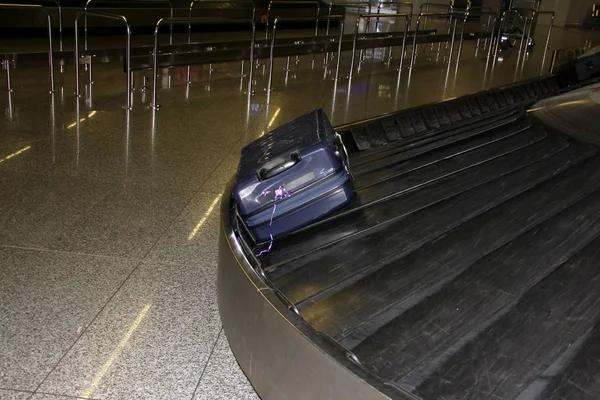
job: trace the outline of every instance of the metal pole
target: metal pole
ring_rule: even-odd
[[[270,65],[269,70],[267,90],[267,97],[266,104],[269,105],[270,101],[272,86],[272,80],[274,60],[274,52],[276,36],[276,32],[277,24],[279,20],[279,17],[274,20],[272,37],[270,51],[270,57],[269,61]]]
[[[128,87],[126,107],[128,110],[132,109],[132,100],[133,90],[132,86],[131,55],[131,31],[130,26],[127,22],[123,16],[123,18],[126,24],[127,35],[126,38],[126,59],[127,81],[127,89]]]
[[[125,25],[126,31],[126,54],[125,65],[127,76],[127,97],[126,106],[129,110],[131,107],[131,32],[131,27],[127,19],[122,15],[84,11],[78,11],[75,16],[75,57],[76,93],[77,97],[80,97],[80,82],[79,59],[78,27],[78,21],[81,16],[85,17],[90,16],[121,21]],[[92,0],[88,0],[89,3]]]
[[[62,6],[58,0],[55,0],[56,3],[58,8],[59,28],[59,50],[62,51],[63,49],[63,35],[62,10]]]
[[[418,17],[417,17],[414,34],[413,41],[413,45],[411,51],[412,51],[411,55],[411,59],[409,68],[411,71],[414,66],[416,56],[417,46],[417,39],[419,28],[420,21],[421,17],[421,12]]]
[[[267,98],[266,105],[270,104],[271,94],[272,90],[272,86],[275,51],[276,31],[277,26],[280,21],[311,21],[316,18],[287,18],[277,17],[274,22],[273,26],[273,30],[270,47],[269,62],[269,70],[267,88]],[[341,52],[341,46],[343,35],[343,18],[340,16],[327,16],[328,19],[341,19],[340,41],[338,44],[338,51]],[[338,70],[336,73],[336,77],[338,76],[339,68],[339,56],[338,59]]]
[[[494,47],[494,64],[498,56],[499,48],[502,36],[503,29],[506,21],[506,12],[504,12],[501,18],[495,43]]]
[[[330,19],[328,17],[327,21],[326,28],[326,36],[330,35],[329,34],[330,24]],[[333,1],[330,1],[328,8],[328,16],[330,18],[333,5]]]
[[[51,17],[48,11],[43,8],[47,13],[48,30],[49,50],[49,58],[50,80],[50,84],[51,88],[50,93],[55,92],[54,69],[54,58],[53,51],[52,28]]]
[[[80,95],[80,78],[79,55],[79,44],[78,21],[78,17],[76,16],[74,24],[74,45],[75,67],[76,89],[76,95],[79,99]]]
[[[340,63],[341,62],[342,50],[343,35],[344,29],[344,22],[343,17],[340,22],[340,33],[338,41],[339,41],[338,46],[338,55],[336,65],[335,81],[336,83],[339,79]]]
[[[252,23],[252,28],[251,53],[250,57],[252,62],[254,61],[255,29],[255,21],[248,19],[220,19],[197,17],[175,17],[173,18],[162,18],[156,23],[154,32],[153,63],[152,69],[154,74],[153,81],[152,108],[157,109],[160,107],[157,103],[157,93],[158,57],[158,37],[160,26],[164,23],[169,23],[171,26],[175,24],[185,25],[189,25],[192,23],[230,23],[234,24],[245,23]],[[252,78],[252,66],[250,69],[249,83],[251,86]],[[190,70],[188,65],[188,84]]]
[[[494,46],[494,28],[496,24],[497,20],[497,17],[494,17],[493,20],[492,28],[490,32],[490,41],[489,43],[487,57],[489,61],[490,56],[491,58],[492,53],[492,49]]]
[[[48,10],[44,7],[40,5],[24,4],[12,4],[0,3],[0,8],[19,8],[26,9],[31,8],[38,9],[45,13],[47,17],[48,31],[49,55],[50,83],[50,93],[53,93],[55,90],[54,73],[54,59],[53,48],[52,25],[51,16]]]
[[[87,15],[85,15],[84,18],[84,49],[87,50],[88,48],[88,42],[87,40],[88,36],[88,32]],[[88,12],[87,11],[88,7],[92,0],[87,0],[84,7],[84,11]]]
[[[154,36],[153,59],[153,85],[152,102],[152,106],[155,110],[159,108],[157,101],[157,84],[158,80],[157,78],[158,70],[157,72],[158,66],[158,35],[159,29],[163,19],[160,19],[157,23],[155,27]]]
[[[123,0],[119,1],[111,0],[95,0],[96,3],[120,3],[124,5],[134,5],[137,3],[144,3],[148,4],[157,3],[168,3],[170,10],[170,15],[172,19],[174,12],[174,8],[173,3],[169,0]],[[84,20],[85,48],[87,51],[87,17],[85,17]],[[84,7],[83,11],[87,12],[89,7],[94,0],[87,0]],[[171,33],[171,39],[170,44],[172,44],[172,30]],[[106,14],[109,15],[117,15],[115,14]]]
[[[356,48],[358,36],[359,24],[361,19],[359,14],[356,20],[355,30],[353,40],[352,50],[351,63],[349,77],[351,78],[353,77],[353,73],[355,60]]]
[[[454,22],[454,24],[452,30],[451,46],[450,47],[448,64],[452,62],[454,45],[455,40],[455,36],[457,24],[457,20],[455,17]]]
[[[464,35],[466,30],[466,25],[468,17],[468,11],[465,15],[463,22],[463,27],[461,35],[460,40],[457,58],[457,63],[459,62],[461,57],[464,39]]]
[[[549,43],[553,28],[555,17],[555,13],[551,11],[551,23],[548,31],[546,43],[545,45],[543,57],[541,65],[541,70],[540,75],[543,75],[545,60],[546,60],[547,52],[549,47]]]
[[[174,25],[170,24],[170,29],[169,44],[172,45],[173,43],[173,26]],[[174,18],[174,8],[173,3],[169,0],[170,12],[170,18]]]
[[[249,98],[252,94],[252,88],[254,57],[255,41],[256,31],[256,27],[254,17],[252,20],[252,34],[250,48],[249,72],[248,77],[248,96]]]
[[[10,60],[6,59],[7,60],[3,60],[3,64],[5,68],[6,72],[7,91],[9,92],[9,93],[13,91],[12,88],[11,84],[10,65]]]
[[[401,73],[401,71],[403,67],[403,63],[405,55],[406,39],[409,29],[409,22],[410,18],[406,15],[405,24],[405,31],[403,36],[402,49],[402,50],[399,67],[399,76]]]
[[[293,4],[302,5],[311,4],[316,5],[317,9],[317,15],[320,16],[320,2],[316,0],[310,1],[309,0],[303,1],[298,1],[276,0],[271,0],[267,8],[267,16],[265,34],[265,40],[267,40],[268,36],[270,16],[271,9],[273,4],[284,4],[288,5]],[[317,35],[318,31],[318,20],[317,24],[315,36]]]
[[[521,36],[521,41],[519,45],[518,57],[516,62],[515,69],[514,80],[516,80],[520,64],[522,54],[523,50],[523,43],[524,45],[526,39],[523,37],[526,35],[528,18],[524,18],[523,34]]]

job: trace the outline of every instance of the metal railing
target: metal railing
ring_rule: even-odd
[[[276,0],[271,0],[267,8],[266,22],[265,35],[265,39],[268,39],[269,26],[271,14],[271,10],[274,5],[304,5],[311,4],[316,6],[316,21],[314,37],[318,35],[319,22],[320,12],[320,2],[316,0],[314,1],[298,1]]]
[[[479,12],[469,12],[467,18],[474,17],[482,17],[487,16],[486,27],[486,31],[485,29],[486,36],[484,40],[484,51],[487,47],[488,52],[486,58],[487,56],[488,60],[492,53],[494,33],[494,29],[496,24],[498,15],[492,11],[483,11]],[[476,58],[478,53],[480,44],[480,38],[478,38],[476,43],[475,56]],[[487,35],[489,35],[490,42],[488,47],[488,39]]]
[[[270,55],[269,59],[270,63],[267,88],[267,99],[266,103],[270,104],[271,93],[272,89],[272,82],[275,53],[275,47],[277,27],[278,23],[282,21],[287,22],[297,22],[318,20],[319,17],[313,18],[308,17],[306,18],[287,18],[277,17],[274,22],[270,48]],[[340,32],[338,40],[338,52],[336,66],[335,81],[339,80],[339,74],[343,39],[344,17],[340,15],[329,15],[320,17],[323,19],[340,20]]]
[[[204,23],[209,24],[240,24],[244,23],[251,24],[252,28],[252,35],[250,43],[250,53],[249,57],[250,61],[250,68],[248,80],[248,96],[250,96],[252,92],[252,85],[254,53],[256,30],[256,25],[254,19],[222,19],[195,17],[179,17],[177,18],[161,18],[156,24],[154,32],[153,63],[153,82],[152,105],[153,109],[158,109],[160,107],[157,103],[158,79],[157,80],[158,70],[158,37],[160,28],[162,24],[167,23],[173,25],[204,24]]]
[[[494,57],[497,58],[501,42],[506,25],[509,18],[513,21],[515,17],[521,20],[527,19],[521,15],[521,13],[516,10],[510,9],[503,12],[500,21],[498,28],[497,35],[494,46],[495,50],[494,51]],[[525,34],[525,28],[522,35],[523,37]],[[526,27],[527,20],[525,22],[524,28]]]
[[[408,22],[409,30],[412,25],[412,18],[414,10],[413,2],[400,1],[390,0],[386,0],[384,1],[379,1],[377,5],[377,14],[381,14],[380,13],[382,6],[387,4],[396,6],[396,13],[400,13],[401,8],[408,8],[409,10],[408,15],[409,13],[409,18]],[[387,59],[388,64],[391,63],[392,57],[393,48],[389,46]],[[377,18],[375,26],[375,31],[376,33],[378,28],[379,22],[379,18]],[[404,51],[401,57],[405,57]]]
[[[189,8],[188,17],[191,18],[193,17],[193,10],[196,5],[203,6],[207,5],[212,6],[228,4],[241,5],[248,5],[248,8],[252,8],[252,15],[251,19],[255,21],[256,13],[256,4],[254,0],[230,0],[226,1],[212,0],[192,0],[189,4]],[[188,25],[188,42],[192,41],[191,40],[191,24]],[[206,7],[210,9],[212,7]]]
[[[211,0],[192,0],[189,5],[189,12],[188,16],[192,18],[193,9],[195,5],[208,5],[206,4],[215,5],[226,5],[230,4],[237,5],[243,5],[248,4],[253,6],[247,8],[252,8],[252,19],[255,20],[256,12],[256,4],[254,0],[229,0],[225,1]]]
[[[408,13],[411,19],[414,11],[414,6],[412,2],[400,1],[391,0],[387,0],[385,1],[379,1],[377,5],[377,14],[381,14],[380,13],[382,6],[387,4],[390,5],[396,5],[396,13],[400,13],[399,12],[402,7],[406,8],[410,8]]]
[[[449,18],[454,20],[454,25],[452,29],[450,51],[449,60],[449,64],[452,60],[453,52],[456,33],[457,19],[453,17],[452,13],[421,12],[417,17],[416,21],[413,44],[412,49],[411,60],[409,68],[411,71],[413,68],[416,60],[417,48],[417,40],[421,18],[426,17],[432,17]],[[461,43],[464,36],[464,28],[463,30],[463,34],[461,37]],[[466,22],[466,16],[465,19]]]
[[[39,3],[51,3],[56,5],[58,16],[59,40],[59,51],[63,51],[63,8],[59,0],[31,0],[31,2],[26,4],[39,5],[44,5]],[[23,3],[13,3],[11,2],[7,4],[24,5]]]
[[[344,2],[330,1],[328,8],[328,16],[331,16],[333,6],[350,7],[356,7],[359,11],[363,8],[367,9],[367,13],[372,14],[372,7],[369,1],[366,0],[364,1]],[[330,20],[327,20],[326,31],[326,35],[330,34],[329,33],[330,25]]]
[[[134,6],[137,4],[168,4],[170,9],[170,18],[173,18],[174,14],[174,8],[173,4],[171,0],[127,0],[123,1],[113,0],[87,0],[83,10],[87,12],[92,2],[94,3],[117,4],[121,6],[118,8],[126,8],[122,6]],[[88,48],[87,45],[88,31],[87,16],[84,19],[84,47],[87,51]],[[172,44],[173,31],[171,26],[170,37],[170,44]]]
[[[439,9],[443,9],[445,13],[446,12],[450,14],[450,15],[447,27],[448,33],[452,22],[452,13],[454,8],[452,2],[448,3],[433,3],[427,2],[420,5],[419,14],[427,13],[431,12],[431,8],[438,9],[432,12],[440,12]],[[428,19],[429,18],[425,17],[423,25],[423,29],[426,29]]]
[[[48,31],[49,51],[48,55],[50,75],[50,93],[53,93],[55,90],[54,73],[54,55],[53,44],[52,25],[52,21],[51,16],[49,12],[45,7],[40,5],[26,4],[12,4],[0,3],[0,8],[29,9],[35,9],[40,10],[46,14],[47,18]],[[5,65],[6,69],[7,83],[7,87],[9,91],[12,91],[10,75],[10,62],[6,62]]]
[[[76,13],[74,25],[75,29],[75,62],[76,84],[76,93],[77,97],[80,97],[80,79],[79,56],[79,37],[78,22],[80,17],[84,16],[87,20],[87,16],[121,21],[126,26],[126,51],[125,58],[127,78],[127,90],[126,109],[132,109],[132,82],[131,59],[131,27],[128,21],[124,16],[115,14],[100,13],[85,11],[80,11]]]
[[[399,75],[402,69],[406,44],[406,37],[409,31],[409,27],[410,15],[405,13],[389,14],[383,14],[385,15],[375,13],[371,14],[360,14],[357,18],[356,22],[354,35],[352,49],[352,56],[349,77],[353,78],[355,60],[356,50],[358,38],[359,24],[362,19],[379,18],[405,18],[405,27],[402,44],[402,51],[400,60],[399,71]]]
[[[539,11],[536,16],[545,15],[551,15],[551,19],[550,24],[547,35],[546,42],[544,48],[544,53],[541,65],[541,74],[543,74],[543,69],[549,47],[550,40],[554,25],[555,19],[555,12],[551,11]]]

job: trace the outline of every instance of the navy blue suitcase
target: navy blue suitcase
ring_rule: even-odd
[[[323,110],[317,109],[277,128],[242,149],[241,158],[236,175],[233,192],[239,215],[257,242],[264,242],[306,226],[343,207],[351,201],[354,195],[351,177],[348,170],[343,145]]]

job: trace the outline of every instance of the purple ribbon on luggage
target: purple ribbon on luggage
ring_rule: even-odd
[[[276,204],[277,200],[279,200],[290,197],[291,195],[285,188],[282,184],[276,189],[274,191],[273,208],[270,220],[269,226],[272,226],[274,216],[277,208]],[[265,253],[267,253],[271,251],[274,240],[272,233],[269,234],[270,238],[270,242],[268,248],[259,252],[256,256],[260,256]],[[261,192],[261,196],[266,196],[273,192],[268,190]]]

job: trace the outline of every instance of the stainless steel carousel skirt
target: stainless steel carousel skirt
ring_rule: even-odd
[[[223,197],[220,219],[218,282],[218,302],[223,326],[233,352],[241,367],[262,399],[386,399],[398,396],[398,391],[387,386],[355,364],[336,345],[317,333],[282,302],[249,263],[230,225],[230,201],[228,195]],[[232,193],[230,184],[224,193]]]

